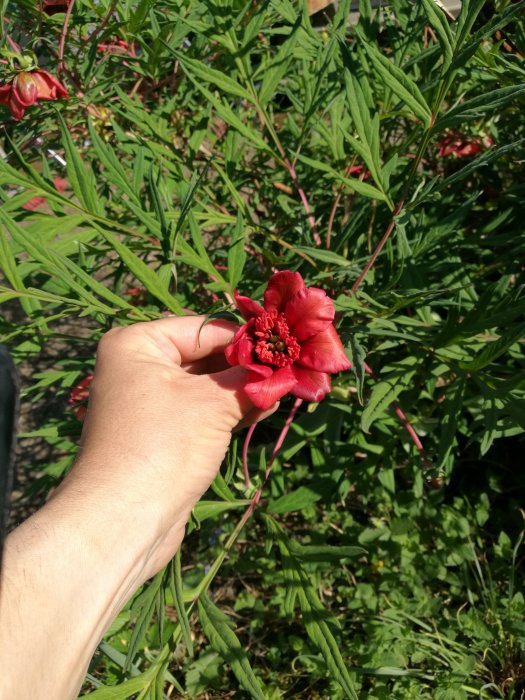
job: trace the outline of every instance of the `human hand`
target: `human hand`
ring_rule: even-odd
[[[112,330],[103,337],[98,348],[96,366],[83,433],[80,458],[58,492],[77,493],[85,503],[97,500],[96,507],[109,495],[125,526],[129,528],[126,534],[149,552],[144,578],[154,575],[174,554],[184,534],[184,528],[192,508],[213,481],[229,445],[232,430],[242,424],[249,424],[270,414],[274,409],[263,412],[253,406],[242,390],[245,371],[238,367],[230,367],[224,357],[224,349],[235,333],[235,324],[223,321],[212,321],[203,326],[204,316],[189,316],[167,318]]]
[[[99,346],[79,459],[47,504],[10,534],[6,542],[0,601],[0,666],[7,671],[0,677],[0,700],[16,697],[31,697],[35,700],[71,700],[76,697],[90,659],[103,633],[135,590],[169,561],[179,547],[190,511],[216,475],[229,444],[232,430],[243,422],[250,423],[271,413],[255,409],[242,389],[245,369],[227,366],[223,351],[234,335],[236,325],[217,320],[203,326],[204,317],[167,318],[111,331],[104,336]],[[24,662],[26,649],[32,648],[31,667]]]

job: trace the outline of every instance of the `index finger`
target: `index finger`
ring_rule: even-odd
[[[223,352],[225,347],[230,343],[238,327],[235,323],[219,319],[206,322],[209,317],[203,315],[195,316],[166,317],[158,320],[137,324],[131,328],[141,328],[148,339],[164,354],[166,358],[178,365],[197,361],[216,353]]]

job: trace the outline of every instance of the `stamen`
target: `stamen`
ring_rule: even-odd
[[[298,358],[300,351],[300,347],[295,337],[290,332],[286,319],[283,314],[279,314],[275,311],[262,313],[255,321],[255,335],[260,339],[256,342],[255,351],[259,358],[263,363],[275,365],[279,367],[283,367],[291,365]]]

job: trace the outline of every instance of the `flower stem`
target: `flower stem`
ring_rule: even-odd
[[[70,18],[75,4],[75,0],[71,0],[67,8],[63,25],[60,36],[58,52],[58,56],[59,60],[57,70],[58,75],[60,76],[63,70],[63,60],[64,54],[65,44]]]
[[[406,415],[396,402],[392,402],[390,406],[393,410],[407,431],[411,439],[419,453],[424,466],[429,469],[433,468],[433,466],[427,455],[426,451],[420,439],[415,430],[409,421]],[[367,363],[364,363],[364,368],[366,372],[372,379],[377,380],[375,373]]]

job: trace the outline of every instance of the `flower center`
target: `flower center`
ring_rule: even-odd
[[[255,334],[258,338],[255,348],[255,351],[262,363],[273,364],[279,367],[283,367],[291,365],[298,358],[300,351],[300,347],[296,339],[291,334],[286,320],[283,314],[279,314],[275,311],[271,312],[265,312],[255,319]]]

